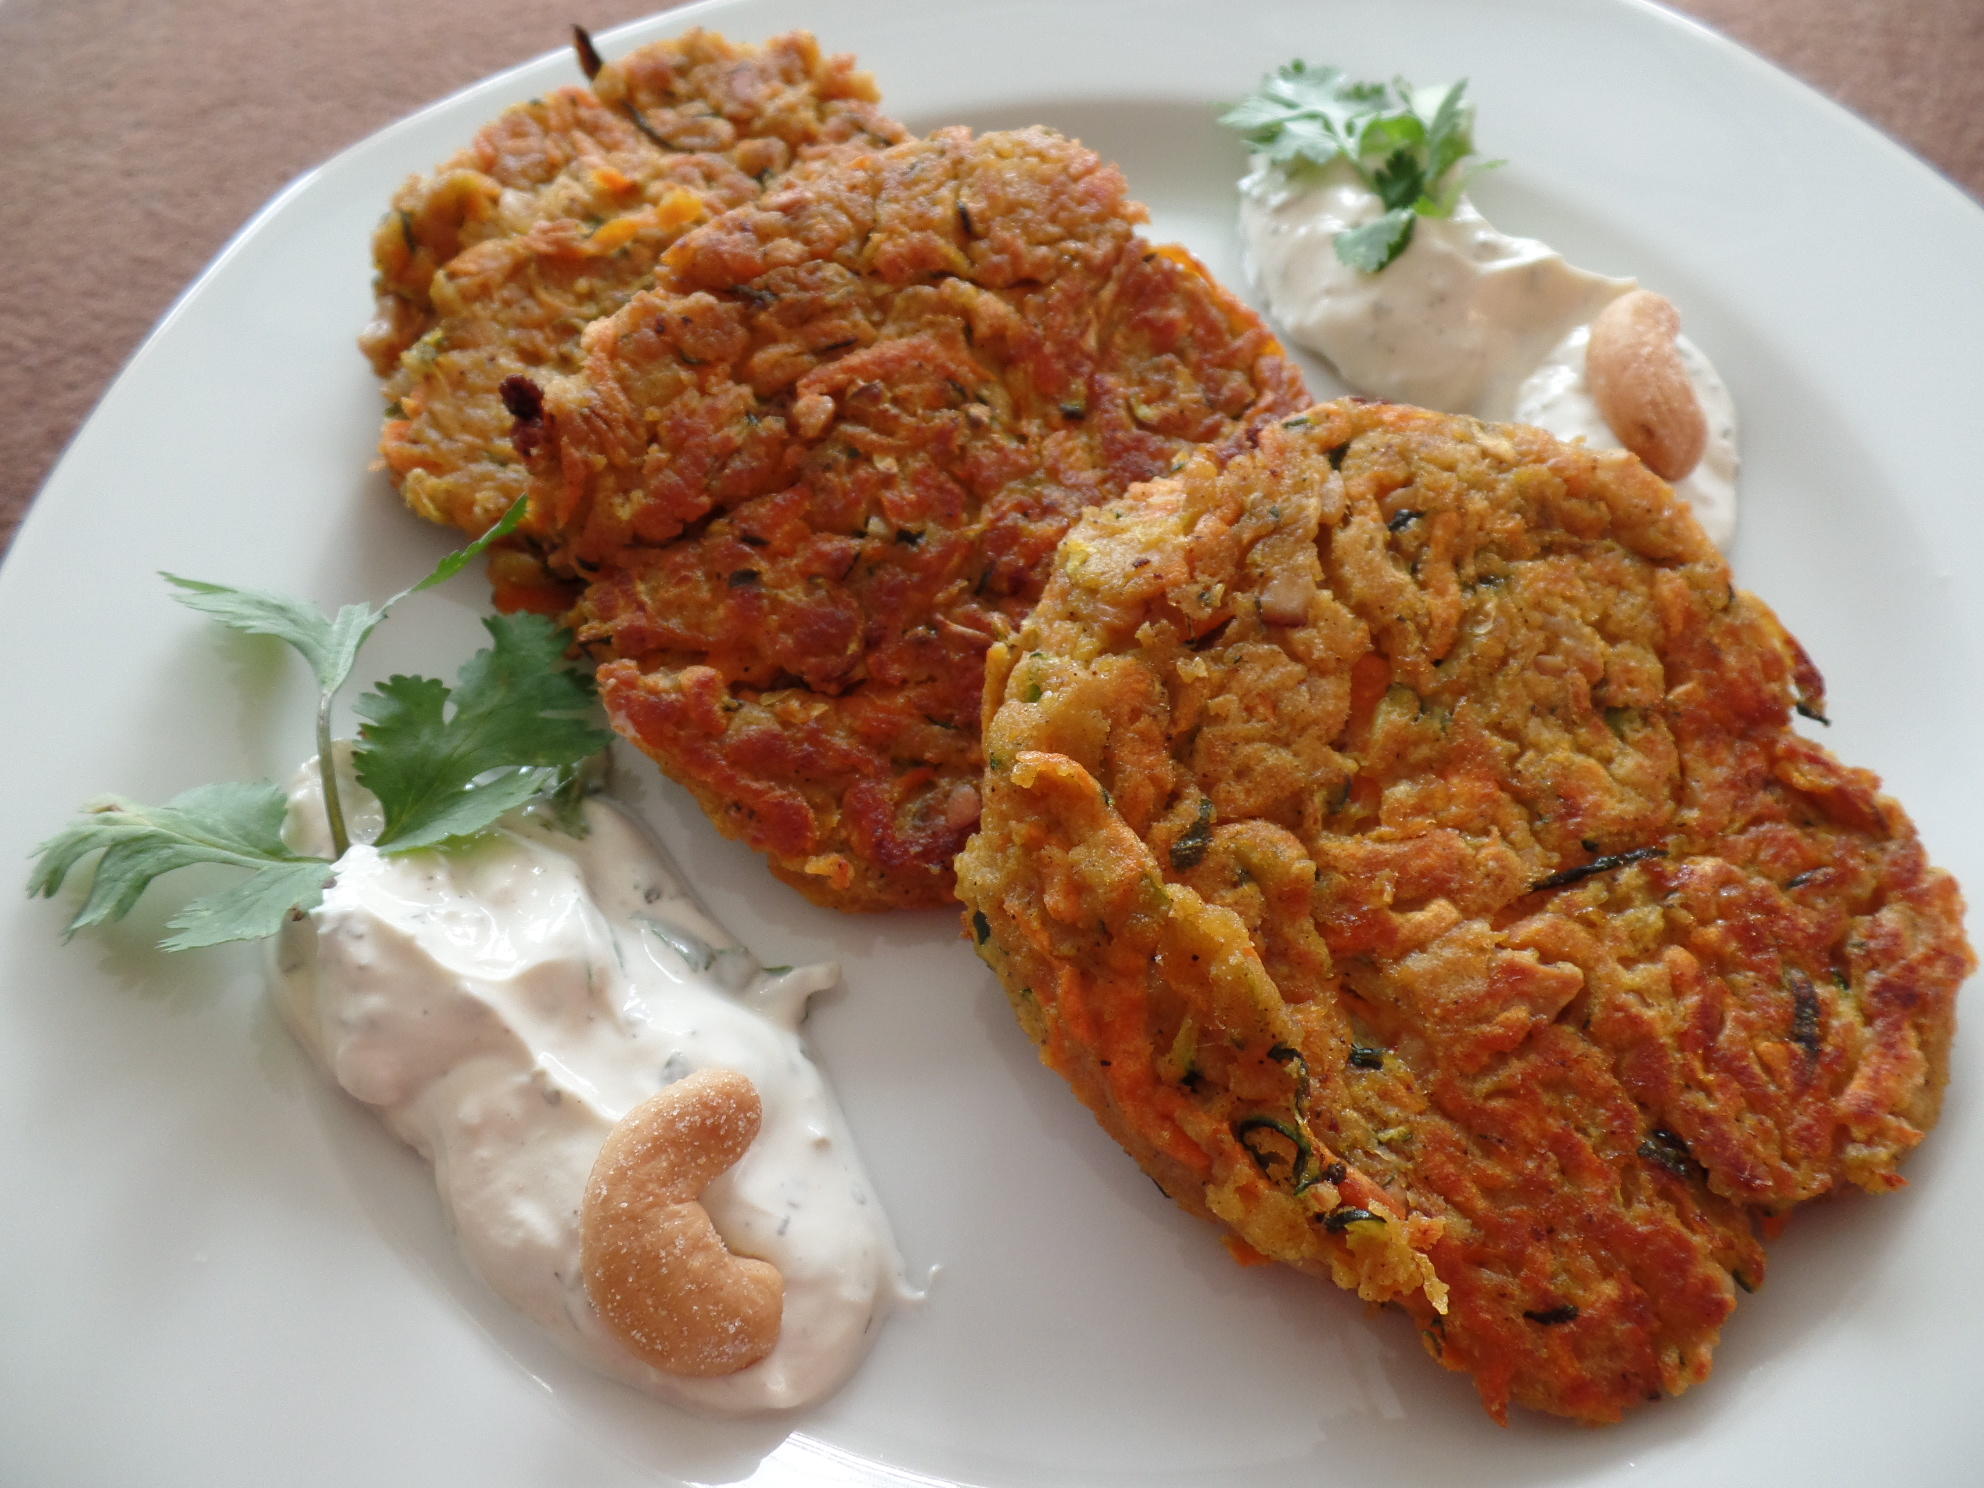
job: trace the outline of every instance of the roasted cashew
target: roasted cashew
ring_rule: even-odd
[[[1593,322],[1586,354],[1587,381],[1595,404],[1619,441],[1657,475],[1671,482],[1684,478],[1699,463],[1707,443],[1707,420],[1675,343],[1680,324],[1678,312],[1669,300],[1648,290],[1633,290],[1609,303]]]
[[[759,1132],[762,1105],[750,1080],[734,1070],[701,1070],[666,1088],[629,1112],[609,1134],[590,1174],[581,1212],[581,1260],[587,1291],[609,1329],[633,1354],[670,1375],[701,1377],[733,1373],[764,1359],[779,1339],[784,1283],[776,1266],[730,1253],[698,1199],[705,1187],[738,1160]]]

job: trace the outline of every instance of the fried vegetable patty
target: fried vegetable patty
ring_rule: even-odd
[[[983,825],[958,862],[967,927],[1049,1062],[1169,1194],[1261,1253],[1404,1308],[1443,1364],[1470,1372],[1498,1420],[1510,1401],[1596,1423],[1700,1380],[1736,1295],[1763,1280],[1762,1231],[1792,1206],[1847,1184],[1884,1192],[1938,1114],[1958,985],[1972,967],[1956,884],[1927,863],[1912,826],[1875,780],[1792,731],[1790,712],[1823,713],[1820,678],[1765,605],[1733,588],[1727,567],[1661,483],[1630,457],[1563,445],[1544,434],[1393,406],[1337,403],[1286,421],[1237,459],[1203,457],[1088,514],[1063,541],[1039,608],[989,663]]]
[[[1055,546],[1075,516],[1203,445],[1227,456],[1249,447],[1258,429],[1308,402],[1298,373],[1260,322],[1181,251],[1145,243],[1121,173],[1081,146],[1043,128],[981,136],[956,130],[822,165],[685,236],[666,255],[655,286],[588,330],[581,371],[544,387],[541,415],[518,425],[538,480],[553,569],[587,582],[571,622],[600,658],[601,692],[614,725],[693,791],[719,826],[769,856],[775,871],[820,903],[848,910],[951,903],[951,862],[978,820],[980,694],[986,648],[1034,605]]]
[[[903,139],[906,132],[879,111],[874,84],[845,57],[823,57],[812,37],[798,32],[752,47],[694,30],[598,67],[590,87],[565,87],[506,111],[431,175],[412,178],[399,192],[374,237],[376,317],[360,340],[393,401],[380,446],[387,468],[415,513],[480,536],[529,488],[528,476],[511,443],[512,414],[501,393],[506,378],[541,378],[575,369],[582,329],[649,283],[659,254],[692,226],[753,198],[797,165],[852,147],[870,148]],[[531,565],[510,563],[512,588],[542,582]]]

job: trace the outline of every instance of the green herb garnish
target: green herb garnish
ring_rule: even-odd
[[[288,803],[284,790],[272,784],[227,783],[193,788],[154,808],[114,796],[99,797],[65,829],[36,849],[38,860],[28,888],[31,895],[52,896],[81,859],[101,851],[88,894],[67,927],[67,932],[124,918],[153,879],[175,869],[199,863],[219,863],[250,870],[250,878],[226,890],[191,902],[168,923],[174,933],[161,943],[165,949],[178,950],[271,934],[291,909],[314,907],[331,875],[329,861],[291,853],[279,836]]]
[[[287,915],[315,907],[350,839],[338,793],[330,728],[331,708],[365,641],[399,600],[447,580],[522,519],[522,500],[489,533],[444,559],[425,579],[378,605],[347,605],[331,616],[288,596],[165,575],[180,602],[240,632],[278,637],[303,655],[318,683],[317,743],[333,857],[295,854],[281,840],[288,794],[271,782],[198,786],[155,808],[112,795],[99,798],[36,851],[29,894],[52,897],[86,858],[100,853],[83,903],[67,926],[67,933],[124,918],[154,879],[181,867],[214,862],[247,870],[248,879],[188,903],[171,920],[163,949],[177,950],[273,935]],[[394,676],[355,704],[363,723],[352,756],[357,778],[379,798],[386,822],[376,844],[382,852],[399,853],[474,836],[520,804],[571,786],[577,766],[611,738],[591,722],[592,694],[586,677],[565,667],[566,634],[543,616],[517,615],[485,619],[492,644],[465,663],[454,687],[432,678]]]
[[[575,765],[604,747],[609,737],[591,722],[592,692],[586,677],[564,667],[567,633],[542,616],[521,614],[483,619],[493,644],[464,663],[453,689],[436,678],[393,676],[359,699],[354,709],[363,720],[353,758],[357,779],[379,799],[386,819],[376,844],[382,850],[405,851],[477,834],[529,799],[558,788],[561,768]]]
[[[183,592],[173,597],[183,604],[240,632],[273,636],[293,646],[309,664],[320,688],[316,733],[319,765],[336,856],[341,856],[349,844],[332,761],[330,722],[332,700],[348,679],[359,649],[394,605],[415,592],[431,588],[451,578],[492,543],[515,529],[523,518],[527,502],[521,497],[492,529],[466,547],[443,558],[429,575],[376,607],[362,604],[342,606],[335,616],[327,616],[312,605],[284,595],[193,580],[166,573],[161,575]]]
[[[1477,162],[1467,170],[1458,169],[1473,153],[1471,107],[1464,102],[1465,79],[1452,85],[1431,104],[1430,115],[1420,111],[1420,97],[1405,83],[1352,82],[1337,67],[1312,67],[1299,60],[1284,65],[1220,117],[1220,123],[1239,132],[1265,163],[1288,172],[1344,160],[1386,208],[1377,219],[1336,234],[1334,251],[1344,264],[1364,272],[1378,272],[1409,246],[1417,216],[1448,217],[1472,175],[1500,162]]]

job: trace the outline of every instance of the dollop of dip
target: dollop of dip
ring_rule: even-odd
[[[1291,340],[1325,358],[1353,390],[1380,398],[1493,420],[1525,422],[1603,449],[1622,446],[1590,397],[1583,362],[1591,322],[1607,304],[1638,287],[1635,279],[1607,277],[1576,267],[1542,241],[1502,234],[1462,195],[1449,217],[1418,217],[1408,246],[1389,266],[1370,274],[1343,264],[1335,252],[1335,235],[1381,216],[1385,207],[1345,159],[1288,170],[1260,163],[1240,183],[1240,230],[1249,268],[1274,320]],[[1708,422],[1709,442],[1700,463],[1674,486],[1718,545],[1727,546],[1735,531],[1736,418],[1727,389],[1699,348],[1682,336],[1676,343]]]
[[[277,945],[277,997],[300,1040],[349,1094],[375,1108],[388,1127],[433,1163],[437,1186],[467,1260],[493,1290],[596,1370],[693,1410],[733,1414],[801,1406],[833,1391],[864,1357],[883,1314],[904,1291],[902,1261],[838,1107],[797,1032],[809,996],[837,982],[831,965],[767,970],[698,907],[641,828],[597,796],[584,803],[584,836],[566,835],[543,809],[515,812],[487,837],[457,849],[386,856],[360,843],[345,854],[319,908],[290,926]],[[730,1250],[773,1263],[785,1281],[780,1337],[768,1357],[733,1374],[700,1378],[666,1375],[633,1356],[612,1335],[588,1298],[581,1266],[580,1206],[603,1140],[627,1111],[672,1082],[704,1067],[740,1071],[755,1085],[764,1109],[758,1138],[700,1199]],[[290,793],[289,837],[299,850],[329,851],[315,764],[300,772]],[[362,805],[352,813],[357,834],[367,834]]]

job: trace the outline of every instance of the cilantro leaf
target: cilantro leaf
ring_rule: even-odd
[[[601,750],[611,737],[591,723],[592,691],[584,676],[563,666],[567,634],[542,616],[521,614],[484,619],[493,644],[469,659],[453,689],[431,678],[394,676],[357,701],[356,710],[363,721],[354,760],[359,780],[379,798],[386,819],[377,846],[395,852],[433,845],[484,829],[509,810],[558,783],[558,770]]]
[[[1298,58],[1265,79],[1255,92],[1223,112],[1219,122],[1240,132],[1247,141],[1278,164],[1289,165],[1302,158],[1319,165],[1355,150],[1364,119],[1383,104],[1383,85],[1350,82],[1338,68],[1328,66],[1312,69]]]
[[[272,592],[195,580],[168,573],[160,575],[183,592],[174,596],[179,602],[240,632],[274,636],[296,648],[310,666],[323,693],[335,693],[348,679],[360,647],[393,606],[413,593],[429,589],[453,576],[495,541],[515,530],[527,511],[527,498],[518,498],[495,526],[466,546],[445,556],[427,576],[375,607],[362,604],[342,606],[332,618],[306,602]]]
[[[160,575],[183,592],[173,597],[182,604],[241,632],[274,636],[285,641],[303,655],[322,688],[330,688],[339,641],[334,635],[335,624],[314,606],[289,596],[191,579],[163,571]],[[371,612],[364,606],[346,606],[339,617]]]
[[[1420,163],[1411,149],[1402,147],[1389,155],[1372,174],[1371,183],[1388,211],[1412,208],[1422,195],[1425,177]]]
[[[200,948],[229,942],[264,938],[275,934],[289,916],[316,908],[331,877],[331,865],[324,859],[304,859],[293,864],[269,866],[226,889],[190,901],[168,920],[167,927],[175,932],[159,942],[162,950],[173,951]]]
[[[1426,173],[1429,181],[1437,181],[1472,151],[1471,125],[1463,99],[1467,80],[1462,80],[1452,85],[1442,97],[1428,128]]]
[[[515,531],[527,515],[528,497],[524,496],[514,501],[494,526],[462,548],[445,555],[429,574],[380,606],[383,611],[414,592],[423,592],[449,580],[495,542]]]
[[[1416,170],[1417,163],[1412,156],[1427,144],[1428,126],[1415,114],[1407,112],[1399,114],[1370,116],[1359,134],[1357,156],[1363,160],[1388,157],[1396,153],[1404,153]]]
[[[401,852],[469,835],[539,794],[555,793],[561,821],[575,815],[585,776],[577,766],[611,738],[591,724],[592,695],[588,679],[564,666],[565,634],[543,618],[529,615],[485,620],[495,644],[468,661],[454,690],[433,679],[394,677],[358,705],[370,722],[353,757],[387,809],[387,851]],[[171,918],[163,949],[176,950],[269,936],[290,914],[315,908],[334,872],[334,859],[296,854],[282,840],[288,797],[276,784],[227,783],[196,787],[155,808],[113,796],[101,797],[35,851],[29,895],[51,898],[91,855],[98,855],[87,890],[65,933],[123,918],[157,877],[183,867],[209,862],[248,871],[248,878],[186,904]],[[318,748],[336,857],[348,846],[337,798],[329,710],[365,639],[401,598],[444,581],[520,522],[525,506],[520,500],[488,534],[441,561],[429,576],[378,606],[347,605],[332,616],[282,595],[165,575],[181,592],[175,599],[238,630],[280,638],[304,655],[319,683]]]
[[[287,802],[285,793],[273,784],[222,783],[193,788],[154,808],[109,795],[86,805],[82,814],[36,850],[38,862],[29,884],[30,896],[52,897],[85,856],[101,852],[89,891],[64,933],[122,918],[159,875],[197,863],[215,863],[248,869],[252,876],[246,883],[187,905],[170,923],[180,934],[165,944],[173,948],[272,935],[290,909],[315,907],[331,874],[330,861],[293,853],[280,838]]]
[[[310,665],[320,688],[316,722],[317,745],[325,808],[336,853],[340,857],[349,845],[336,772],[332,765],[331,709],[336,694],[348,679],[360,648],[393,607],[410,595],[448,580],[493,543],[518,528],[527,511],[527,497],[519,497],[493,527],[467,545],[445,556],[428,575],[377,606],[346,605],[332,618],[304,602],[270,592],[210,583],[163,573],[163,577],[183,591],[174,597],[182,603],[244,633],[272,635],[293,645]]]
[[[1391,263],[1411,243],[1411,215],[1450,216],[1470,173],[1457,170],[1473,153],[1471,109],[1465,99],[1465,80],[1454,84],[1433,100],[1400,80],[1387,84],[1352,81],[1334,66],[1312,67],[1299,59],[1283,66],[1220,116],[1221,123],[1238,131],[1265,165],[1287,173],[1344,161],[1387,210],[1379,219],[1337,234],[1337,256],[1344,264],[1372,273]],[[1422,97],[1432,116],[1422,113]]]
[[[1393,209],[1362,225],[1338,233],[1334,240],[1334,249],[1339,260],[1354,269],[1373,274],[1393,261],[1410,242],[1417,214],[1408,206]]]

